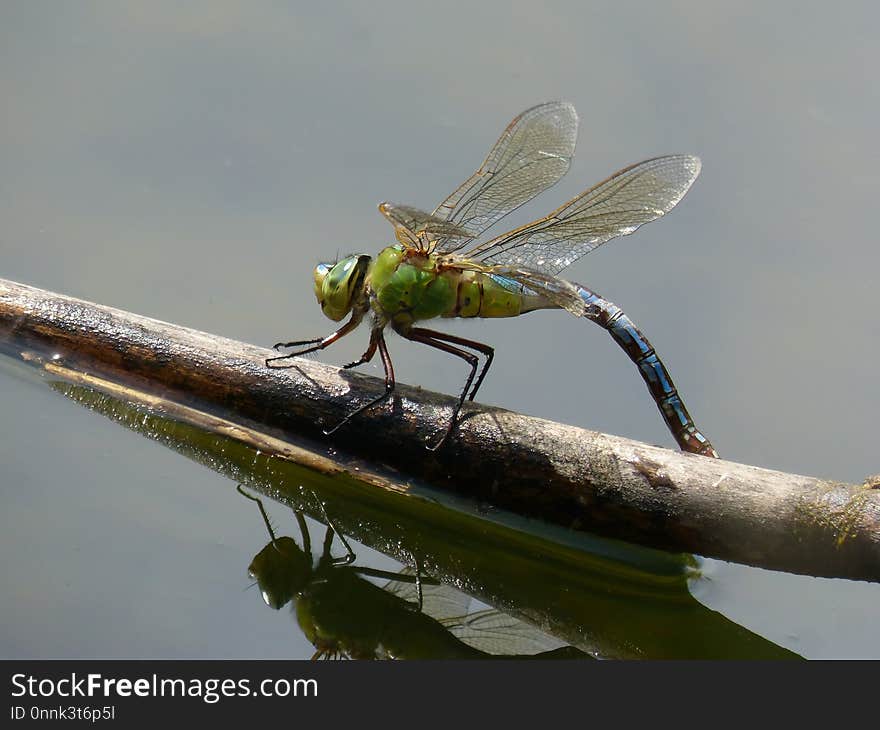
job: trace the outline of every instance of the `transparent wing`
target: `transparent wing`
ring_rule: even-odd
[[[504,131],[479,169],[432,212],[435,217],[458,224],[478,236],[497,221],[557,182],[568,171],[576,143],[578,120],[574,106],[565,102],[548,102],[528,109],[513,120]],[[437,251],[450,252],[462,246],[462,239],[440,237]]]
[[[497,655],[530,655],[552,650],[568,645],[565,641],[560,640],[522,621],[495,609],[485,609],[467,614],[454,621],[443,622],[457,638],[475,648],[484,652]]]
[[[505,265],[490,267],[487,272],[497,281],[508,288],[514,290],[514,286],[520,286],[523,292],[527,294],[531,293],[538,294],[553,302],[557,306],[579,317],[586,313],[586,304],[573,284],[552,274],[546,274],[539,271]]]
[[[379,204],[379,212],[394,226],[396,235],[399,241],[410,248],[422,250],[429,241],[435,240],[439,237],[462,244],[476,236],[456,223],[447,221],[414,207],[387,202]]]
[[[701,165],[699,158],[688,155],[675,155],[650,159],[623,169],[565,204],[546,217],[528,224],[473,248],[463,254],[468,258],[498,265],[508,265],[554,275],[603,243],[616,237],[633,233],[639,226],[665,215],[681,200],[699,174]]]
[[[494,654],[534,654],[555,649],[567,644],[555,638],[526,623],[494,609],[485,609],[468,612],[473,602],[472,597],[449,585],[422,585],[423,600],[422,611],[439,622],[460,640],[479,650]],[[402,581],[391,581],[384,585],[383,589],[411,603],[417,603],[418,593],[414,583]],[[412,567],[405,567],[399,572],[403,575],[415,575]]]
[[[438,620],[465,614],[471,601],[471,597],[446,584],[434,585],[422,583],[422,594],[423,598],[422,611],[426,614]],[[396,581],[392,580],[383,586],[384,590],[394,595],[415,605],[418,601],[418,590],[415,583],[407,581]],[[414,576],[415,572],[409,565],[399,571],[401,575]]]

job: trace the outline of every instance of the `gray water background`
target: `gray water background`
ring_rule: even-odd
[[[662,153],[699,154],[704,170],[691,192],[670,216],[591,254],[565,272],[619,304],[656,344],[697,422],[727,459],[855,483],[880,470],[876,425],[880,331],[877,314],[878,84],[875,4],[648,2],[299,3],[172,2],[63,4],[37,1],[0,4],[0,276],[260,345],[330,332],[310,290],[313,264],[353,252],[376,253],[392,236],[374,206],[385,198],[430,209],[476,168],[504,125],[520,110],[546,99],[573,101],[582,119],[573,169],[558,186],[504,221],[499,232],[539,216],[626,164]],[[0,538],[4,559],[0,568],[0,657],[309,656],[312,650],[287,615],[272,615],[248,584],[246,565],[266,538],[257,515],[220,476],[65,400],[6,364],[0,370]],[[674,447],[635,369],[604,332],[558,311],[504,321],[449,322],[448,330],[493,344],[497,362],[480,395],[487,404]],[[811,657],[880,657],[878,585],[784,575],[710,561],[695,591],[700,600],[772,640]],[[438,353],[395,339],[391,343],[398,379],[434,390],[459,392],[463,367]],[[344,364],[364,350],[365,330],[323,354],[325,362]],[[359,549],[363,562],[390,568],[392,561]]]

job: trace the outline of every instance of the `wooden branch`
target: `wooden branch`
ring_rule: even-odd
[[[469,405],[454,436],[435,453],[424,446],[445,428],[454,399],[415,388],[399,386],[391,403],[369,410],[327,438],[321,427],[335,425],[351,410],[382,392],[381,380],[302,359],[290,370],[268,370],[263,363],[268,350],[0,279],[0,348],[34,363],[80,371],[202,410],[279,439],[310,438],[339,452],[405,475],[414,484],[425,482],[533,518],[667,550],[692,553],[789,572],[880,581],[880,490],[875,480],[860,486],[822,480],[666,450],[638,442],[484,406]],[[391,488],[386,482],[366,479],[377,487]],[[303,453],[304,464],[321,458]]]
[[[695,600],[688,587],[699,568],[688,554],[664,552],[563,529],[537,520],[524,520],[510,512],[492,510],[488,520],[480,505],[435,489],[410,490],[392,479],[382,484],[371,470],[349,464],[342,474],[338,457],[328,458],[209,414],[75,371],[50,368],[74,382],[51,380],[52,388],[82,406],[248,488],[292,509],[274,524],[279,535],[293,528],[294,512],[302,511],[324,525],[330,515],[336,532],[410,566],[420,566],[423,573],[589,653],[606,658],[701,659],[793,659],[797,655],[752,632]],[[355,617],[362,609],[354,599],[349,610]],[[258,520],[256,513],[246,510],[243,519]],[[229,482],[221,479],[217,488],[231,490]]]

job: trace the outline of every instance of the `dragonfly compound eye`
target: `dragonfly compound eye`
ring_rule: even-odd
[[[325,315],[334,321],[338,321],[345,317],[351,309],[355,297],[363,285],[364,277],[371,257],[365,256],[349,256],[334,264],[321,263],[314,269],[314,289],[316,297]]]

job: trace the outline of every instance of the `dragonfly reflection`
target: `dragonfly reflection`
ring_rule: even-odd
[[[312,658],[388,659],[437,658],[481,659],[488,658],[591,658],[585,653],[495,609],[469,611],[471,597],[411,570],[393,572],[352,565],[356,557],[345,537],[337,531],[324,511],[327,526],[320,555],[313,558],[309,533],[302,511],[293,510],[301,532],[302,547],[290,536],[277,537],[261,500],[240,486],[237,491],[257,505],[271,540],[251,561],[249,575],[258,582],[265,603],[276,610],[290,603],[299,626],[316,650]],[[334,558],[330,552],[336,536],[346,551],[344,556]],[[370,581],[368,577],[386,580],[382,586]]]

